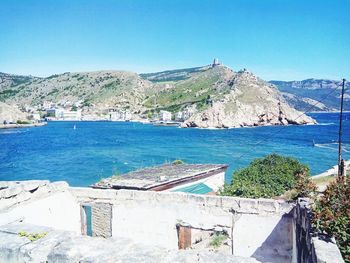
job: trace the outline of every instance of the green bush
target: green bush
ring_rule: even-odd
[[[214,233],[209,244],[209,246],[211,246],[215,248],[216,249],[220,247],[224,242],[224,241],[228,239],[228,237],[227,233],[223,232],[218,232]]]
[[[48,234],[47,232],[39,233],[28,233],[24,231],[21,231],[17,234],[21,237],[26,237],[32,242],[33,242],[40,239],[44,237]]]
[[[178,165],[186,163],[185,162],[179,159],[175,160],[171,163],[174,165]]]
[[[17,124],[30,124],[31,122],[30,121],[22,120],[17,120]]]
[[[272,154],[263,158],[259,158],[250,163],[248,167],[235,171],[233,175],[233,182],[229,185],[225,185],[224,187],[220,192],[221,195],[235,196],[239,196],[251,198],[269,198],[282,195],[287,191],[299,186],[299,191],[303,189],[302,184],[308,184],[310,175],[309,168],[305,165],[301,164],[298,160],[288,157],[281,156],[276,154]],[[303,195],[303,193],[298,192],[295,197]],[[308,195],[312,190],[305,190]]]
[[[315,227],[319,232],[335,238],[338,246],[343,256],[346,263],[350,263],[350,188],[350,180],[349,176],[344,178],[339,178],[335,181],[329,184],[320,199],[315,202],[313,219],[313,223]]]

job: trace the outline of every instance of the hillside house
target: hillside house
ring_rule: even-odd
[[[171,121],[172,119],[172,113],[168,111],[161,110],[159,116],[160,116],[160,120],[163,121]]]

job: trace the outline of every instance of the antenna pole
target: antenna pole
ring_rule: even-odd
[[[344,161],[342,158],[342,126],[343,108],[344,99],[345,81],[347,80],[343,79],[342,82],[342,87],[341,100],[341,104],[339,122],[339,132],[338,151],[338,177],[342,177],[344,174]]]

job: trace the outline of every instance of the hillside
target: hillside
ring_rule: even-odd
[[[0,102],[0,124],[1,126],[4,122],[8,123],[13,122],[11,123],[15,123],[18,121],[26,121],[28,117],[28,115],[19,110],[17,107],[8,105],[2,102]]]
[[[0,72],[0,99],[1,101],[8,97],[15,95],[15,89],[11,89],[22,84],[35,80],[40,78],[30,76],[26,76],[18,75],[3,73]]]
[[[4,85],[0,88],[0,100],[6,103],[39,108],[48,101],[65,108],[77,107],[82,110],[83,115],[107,116],[109,108],[129,111],[132,115],[132,119],[149,118],[157,117],[160,110],[166,110],[172,112],[173,116],[179,112],[183,113],[185,121],[182,127],[215,127],[219,128],[249,126],[298,124],[313,123],[311,118],[304,116],[288,105],[275,86],[264,81],[245,70],[236,72],[225,66],[219,64],[214,66],[208,66],[139,75],[135,73],[123,71],[103,71],[59,74],[44,78],[28,78],[19,83]]]
[[[192,116],[183,123],[182,127],[200,127],[204,128],[213,127],[220,128],[269,125],[301,124],[312,123],[312,119],[306,116],[298,116],[302,114],[295,110],[288,105],[276,88],[272,85],[267,83],[245,70],[237,72],[235,72],[227,67],[221,65],[214,67],[203,67],[198,70],[187,73],[186,77],[178,81],[170,81],[174,73],[170,71],[152,76],[162,76],[163,82],[163,88],[154,89],[154,94],[149,94],[144,105],[152,110],[159,109],[175,112],[180,111],[191,112]],[[155,85],[161,85],[158,78]]]
[[[297,109],[303,111],[310,109],[313,111],[332,111],[339,110],[340,101],[340,97],[341,91],[339,87],[338,91],[334,91],[336,88],[341,86],[341,81],[328,80],[324,79],[307,79],[300,81],[271,81],[269,82],[277,86],[280,91],[281,91],[287,102],[293,106]],[[346,110],[350,110],[350,84],[348,81],[346,85],[345,101],[344,106]],[[318,103],[316,107],[312,107],[317,101],[321,101],[323,103]]]
[[[22,106],[27,105],[38,106],[44,103],[44,101],[51,101],[61,106],[72,105],[79,105],[87,111],[91,110],[96,113],[100,113],[109,108],[116,107],[123,109],[130,109],[139,113],[143,109],[142,103],[146,89],[151,86],[150,82],[141,78],[135,73],[120,71],[99,71],[95,72],[67,73],[52,76],[40,79],[31,79],[25,82],[15,86],[3,87],[0,91],[0,100],[7,102],[15,103]]]
[[[286,103],[281,95],[275,87],[260,79],[246,70],[236,72],[228,72],[226,79],[220,79],[219,85],[214,85],[213,89],[221,91],[204,110],[196,113],[183,123],[182,127],[201,127],[205,128],[209,127],[222,128],[250,126],[278,125],[314,123],[314,120],[291,107]]]
[[[186,79],[190,77],[192,73],[194,73],[204,71],[208,68],[206,67],[195,67],[193,68],[181,69],[173,70],[169,70],[160,72],[152,73],[148,73],[140,74],[141,77],[154,82],[173,81],[185,80]]]

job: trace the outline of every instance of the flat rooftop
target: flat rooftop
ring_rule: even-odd
[[[128,173],[114,176],[104,179],[93,185],[91,187],[95,188],[118,189],[150,190],[160,191],[172,188],[174,186],[208,177],[226,171],[228,165],[224,164],[165,164],[158,166],[142,169]]]

